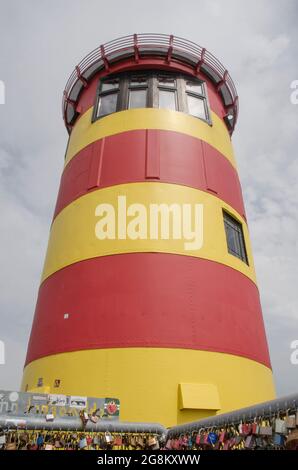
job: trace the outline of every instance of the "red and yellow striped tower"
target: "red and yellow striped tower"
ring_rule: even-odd
[[[23,390],[119,398],[121,402],[121,419],[129,421],[156,421],[168,426],[243,407],[274,398],[274,386],[240,185],[230,137],[237,119],[238,105],[235,87],[226,69],[206,50],[186,40],[167,35],[141,34],[118,39],[95,50],[82,61],[71,76],[64,92],[63,109],[65,122],[70,135],[29,344],[22,386]],[[168,229],[174,223],[175,211],[187,205],[192,209],[197,204],[202,208],[201,243],[195,244]],[[151,205],[165,208],[165,218],[160,214],[158,232],[144,224],[144,211],[151,214]],[[106,215],[112,206],[115,214]]]

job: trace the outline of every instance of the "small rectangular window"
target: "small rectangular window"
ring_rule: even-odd
[[[109,94],[100,96],[99,99],[98,104],[97,117],[103,116],[112,113],[116,111],[117,107],[117,102],[118,94],[116,93],[111,93]]]
[[[132,89],[130,90],[129,91],[129,102],[128,107],[129,109],[136,108],[145,108],[147,105],[147,89]]]
[[[187,94],[187,99],[189,114],[196,117],[204,119],[206,119],[206,113],[205,108],[204,101],[202,98]]]
[[[239,258],[243,261],[248,264],[247,254],[246,252],[244,236],[242,226],[243,225],[223,210],[224,223],[227,241],[228,251],[231,254]]]
[[[158,84],[159,86],[168,87],[174,88],[176,85],[175,79],[171,77],[161,76],[159,76],[158,79]]]
[[[186,91],[188,91],[202,95],[204,94],[203,92],[202,85],[200,83],[193,81],[187,81],[186,84]]]
[[[172,110],[176,110],[176,95],[175,91],[165,90],[160,89],[159,92],[159,108],[163,108]]]
[[[147,78],[143,76],[139,76],[138,75],[131,77],[130,82],[130,86],[133,87],[144,86],[142,87],[147,86]]]
[[[119,80],[117,79],[113,80],[110,80],[102,82],[101,88],[101,92],[109,91],[111,90],[115,90],[119,88]]]

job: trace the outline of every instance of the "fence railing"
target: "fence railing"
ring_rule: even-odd
[[[255,419],[266,420],[278,415],[283,416],[293,413],[296,414],[298,409],[298,394],[293,394],[291,395],[262,403],[249,407],[244,408],[227,413],[180,425],[170,428],[168,434],[170,436],[201,430],[213,428],[218,428],[229,425],[238,425],[242,422],[246,422],[249,423],[254,421]]]
[[[27,416],[25,425],[21,424],[24,422],[24,416],[12,416],[8,413],[0,415],[0,428],[6,428],[25,427],[29,429],[55,429],[76,430],[85,429],[94,432],[101,432],[107,430],[111,432],[146,432],[163,433],[167,432],[168,436],[191,432],[201,429],[219,427],[232,424],[237,425],[241,422],[253,422],[256,418],[267,419],[277,415],[282,416],[298,412],[298,393],[291,395],[233,411],[229,413],[222,414],[187,423],[172,427],[167,430],[164,426],[158,423],[142,423],[101,420],[96,423],[90,421],[84,426],[80,417],[76,417],[64,419],[57,416],[54,421],[47,422],[44,416]]]
[[[234,128],[237,120],[239,106],[236,88],[232,79],[228,72],[221,62],[208,51],[204,48],[188,40],[171,35],[150,33],[142,33],[122,37],[111,41],[96,48],[80,61],[70,76],[66,84],[63,96],[62,106],[63,116],[66,126],[70,130],[73,119],[75,115],[75,109],[79,95],[82,90],[88,83],[91,78],[99,71],[124,58],[133,57],[137,63],[142,58],[150,55],[162,57],[169,63],[173,61],[184,63],[192,67],[196,72],[201,71],[211,79],[221,93],[223,101],[229,111],[231,132]]]
[[[97,450],[98,444],[102,448],[110,449],[119,447],[123,450],[127,449],[168,450],[202,450],[206,449],[229,450],[248,449],[252,450],[265,449],[277,450],[290,449],[298,449],[298,393],[231,412],[176,426],[168,429],[157,423],[139,423],[115,421],[101,419],[95,423],[91,421],[93,415],[86,420],[81,417],[65,418],[57,416],[51,421],[46,421],[44,416],[27,416],[24,421],[24,416],[12,416],[8,413],[0,414],[0,437],[2,444],[8,450],[15,450],[21,448],[25,450],[31,450],[31,444],[35,449],[44,448],[45,443],[49,447],[79,449],[83,447]],[[43,441],[38,445],[38,439]],[[65,442],[66,437],[70,439]]]
[[[104,432],[119,433],[150,433],[162,435],[166,435],[167,431],[165,427],[158,423],[148,423],[128,422],[101,420],[96,423],[89,421],[85,425],[79,417],[75,417],[71,419],[64,419],[60,417],[55,417],[54,421],[46,421],[44,417],[27,417],[25,421],[23,416],[11,416],[8,414],[0,416],[0,429],[12,429],[45,430],[78,431],[96,432],[100,433]]]

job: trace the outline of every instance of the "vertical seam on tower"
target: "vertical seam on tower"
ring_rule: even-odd
[[[205,181],[205,186],[207,190],[208,188],[207,172],[206,167],[205,154],[204,143],[201,139],[200,142],[200,143],[202,151],[202,155],[203,169]]]
[[[105,142],[105,137],[97,142],[93,146],[92,151],[92,155],[89,166],[88,183],[88,190],[95,188],[100,186],[100,180],[102,168],[103,159],[103,155]]]
[[[212,189],[211,186],[210,184],[209,186],[208,174],[206,161],[205,150],[205,142],[201,140],[202,154],[203,165],[204,169],[204,173],[206,188],[207,191],[210,191],[215,194],[218,194],[218,192],[216,189]]]
[[[145,144],[145,179],[160,179],[160,144],[159,133],[158,131],[146,129]]]

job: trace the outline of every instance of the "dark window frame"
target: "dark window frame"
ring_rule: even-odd
[[[159,90],[170,91],[174,93],[175,97],[176,112],[182,112],[202,121],[212,126],[211,114],[206,84],[203,80],[184,74],[158,70],[147,70],[139,71],[125,72],[101,78],[98,83],[94,108],[92,118],[92,123],[111,114],[129,109],[129,91],[135,89],[147,89],[146,108],[168,109],[166,108],[159,108]],[[118,93],[117,98],[116,111],[97,116],[100,98],[112,93]],[[187,94],[199,97],[203,101],[206,118],[192,115],[188,112]],[[118,90],[110,90],[102,91],[102,84],[109,80],[119,79],[119,85]],[[202,88],[202,94],[186,90],[186,81],[197,82]],[[141,84],[130,84],[131,78],[138,77],[146,77],[147,81],[147,85]],[[172,78],[175,82],[175,86],[159,83],[158,77]],[[134,110],[139,108],[130,108]]]
[[[146,104],[145,108],[149,107],[149,90],[150,86],[149,82],[149,78],[148,74],[144,73],[132,73],[130,74],[125,76],[127,92],[126,94],[124,91],[124,99],[123,101],[126,105],[124,109],[128,110],[129,109],[141,109],[139,108],[130,108],[129,105],[130,95],[130,91],[141,90],[146,90]],[[145,77],[146,79],[146,83],[136,83],[132,84],[132,79],[136,77]]]
[[[243,229],[243,224],[231,214],[225,210],[223,210],[223,216],[224,226],[228,251],[230,254],[236,257],[244,262],[249,265],[244,234]],[[232,234],[235,240],[235,245],[238,245],[238,250],[236,251],[230,246],[229,241],[229,233]]]
[[[103,78],[105,79],[99,80],[99,81],[96,94],[96,103],[93,110],[92,122],[107,116],[114,113],[114,112],[118,112],[118,109],[120,105],[121,85],[121,78],[118,76],[112,76],[108,77]],[[99,103],[101,98],[109,95],[115,95],[113,94],[117,94],[116,109],[116,111],[110,113],[106,113],[101,115],[98,115],[99,107]],[[117,78],[118,82],[118,87],[114,89],[106,90],[103,91],[102,89],[105,82],[116,80]]]
[[[185,80],[184,85],[184,93],[186,100],[186,106],[187,114],[202,120],[210,125],[212,125],[211,119],[210,106],[208,98],[207,88],[205,82],[201,80],[198,81],[202,89],[202,93],[200,93],[186,89],[186,82],[190,81],[194,81],[190,79],[191,80]],[[187,96],[191,96],[198,99],[202,100],[204,107],[206,119],[196,116],[191,115],[188,108],[188,103]]]
[[[179,111],[181,110],[181,106],[179,102],[178,93],[178,82],[181,78],[180,76],[176,75],[171,75],[160,71],[155,74],[153,86],[155,86],[156,90],[155,89],[156,97],[155,107],[159,109],[170,109],[172,108],[167,108],[159,107],[160,97],[160,91],[163,91],[171,93],[174,95],[175,107],[174,111]],[[174,85],[173,86],[165,84],[160,82],[160,78],[166,78],[164,79],[170,78],[174,81]]]

